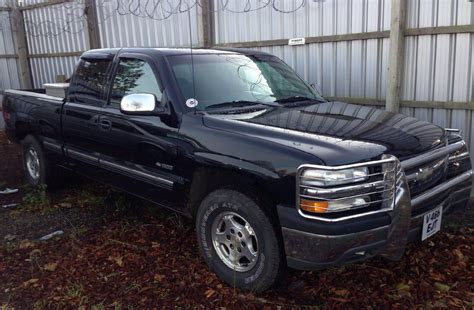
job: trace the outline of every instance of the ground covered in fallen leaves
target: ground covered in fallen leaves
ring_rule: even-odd
[[[157,209],[137,199],[89,181],[74,177],[61,188],[32,190],[22,186],[19,194],[1,198],[3,203],[19,202],[19,207],[0,209],[0,309],[51,309],[133,309],[174,307],[231,308],[298,308],[303,307],[326,308],[459,308],[472,309],[474,305],[474,231],[471,208],[466,216],[455,214],[445,219],[442,231],[425,242],[410,245],[400,262],[388,262],[381,259],[314,272],[289,271],[287,280],[274,290],[261,294],[240,291],[221,282],[209,271],[199,256],[193,223],[173,213]],[[11,162],[7,168],[2,161],[0,180],[6,186],[23,184],[18,163]],[[46,241],[38,241],[41,237],[55,231],[64,233]],[[15,161],[17,148],[8,145],[11,158]]]

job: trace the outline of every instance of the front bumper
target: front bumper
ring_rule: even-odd
[[[310,270],[319,269],[344,263],[357,261],[378,255],[391,259],[397,260],[403,255],[407,241],[421,240],[421,233],[424,214],[439,206],[443,206],[443,214],[453,209],[466,207],[469,203],[472,181],[472,171],[469,166],[469,170],[462,172],[446,181],[411,199],[404,174],[402,181],[397,186],[397,192],[395,200],[395,207],[389,212],[378,213],[363,217],[351,219],[335,223],[313,220],[301,216],[296,208],[282,205],[278,206],[278,213],[280,221],[288,265],[294,269]]]

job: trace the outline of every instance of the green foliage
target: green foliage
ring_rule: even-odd
[[[78,283],[70,283],[66,288],[65,296],[68,298],[78,298],[82,297],[83,293],[84,290],[82,285]]]
[[[50,201],[47,195],[46,190],[47,186],[44,184],[40,184],[39,186],[33,189],[25,195],[21,204],[22,205],[24,209],[36,210],[40,209],[44,209],[50,206]]]
[[[83,186],[74,192],[66,201],[69,201],[75,205],[82,207],[95,207],[104,205],[106,197],[108,194],[107,189],[104,194],[103,192],[98,192],[96,189],[89,185]]]

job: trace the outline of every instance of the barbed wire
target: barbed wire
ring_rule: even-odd
[[[182,13],[186,13],[198,7],[203,8],[202,0],[121,0],[115,1],[112,7],[107,7],[108,0],[100,0],[98,6],[104,7],[104,12],[108,11],[106,16],[121,15],[130,15],[138,17],[149,18],[155,20],[164,20],[169,18],[174,15]],[[234,13],[247,13],[260,10],[267,8],[271,8],[280,13],[292,13],[297,11],[307,5],[308,0],[293,0],[293,8],[289,9],[284,9],[283,3],[289,3],[288,0],[214,0],[214,9],[208,9],[209,14],[226,11]]]
[[[100,0],[96,2],[99,20],[99,24],[106,23],[110,19],[119,16],[131,16],[159,21],[163,21],[171,18],[176,15],[194,11],[198,8],[207,10],[211,14],[219,12],[228,12],[236,14],[243,14],[266,9],[285,14],[293,13],[307,6],[310,1],[316,2],[321,0],[295,0],[291,1],[285,0],[213,0],[212,9],[204,8],[203,0],[119,0],[115,1],[107,0]],[[53,37],[65,33],[76,34],[83,31],[87,26],[87,18],[85,13],[88,8],[84,0],[75,0],[49,6],[24,11],[24,22],[27,35],[34,37]],[[0,0],[4,7],[10,2]],[[8,23],[2,22],[0,27],[5,27]],[[9,21],[14,27],[16,21]],[[8,15],[3,15],[2,18],[8,18]]]

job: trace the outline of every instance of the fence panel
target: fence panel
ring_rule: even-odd
[[[98,12],[99,31],[101,40],[101,47],[188,47],[192,44],[197,45],[198,41],[196,5],[187,12],[187,8],[185,2],[174,0],[167,1],[167,4],[158,4],[161,2],[151,1],[138,1],[134,0],[125,2],[121,1],[116,2],[104,0],[96,0],[96,5]]]
[[[17,61],[15,57],[15,50],[13,33],[12,24],[10,18],[10,12],[6,11],[0,11],[0,66],[1,70],[0,79],[0,91],[11,88],[20,88],[20,82],[19,78],[18,73]]]
[[[75,62],[77,61],[79,53],[87,49],[88,45],[87,40],[87,21],[84,15],[84,5],[82,1],[77,1],[25,10],[24,13],[25,27],[30,57],[30,63],[34,87],[40,88],[45,83],[50,82],[54,82],[57,75],[64,75],[68,77],[72,74]],[[30,0],[28,4],[37,3],[42,1]]]
[[[385,96],[387,77],[387,70],[389,39],[373,39],[369,40],[362,40],[332,43],[316,43],[297,46],[278,46],[255,48],[276,55],[282,59],[296,70],[302,78],[318,87],[324,96],[339,97],[354,97],[361,98],[365,97],[383,100]]]
[[[391,2],[390,0],[356,0],[350,1],[344,0],[322,1],[287,1],[283,0],[261,1],[230,1],[214,0],[215,16],[215,34],[217,44],[237,42],[284,39],[299,37],[307,37],[333,35],[389,30]]]
[[[404,76],[402,82],[402,100],[415,101],[452,102],[474,102],[474,33],[460,33],[458,34],[448,34],[413,36],[406,37]],[[408,1],[407,22],[407,28],[467,25],[474,24],[474,3],[461,0],[442,0],[438,1],[423,0],[419,1]],[[470,151],[474,155],[474,111],[466,109],[409,108],[403,108],[402,112],[439,125],[445,127],[461,128],[465,139],[470,145]]]

